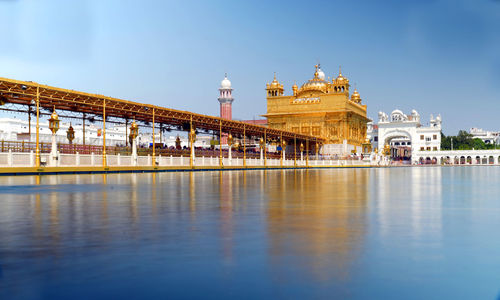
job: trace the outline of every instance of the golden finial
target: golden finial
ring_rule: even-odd
[[[342,76],[341,70],[341,66],[339,64],[339,76]]]

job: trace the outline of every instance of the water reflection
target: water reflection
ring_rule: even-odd
[[[500,191],[496,183],[500,178],[500,170],[493,168],[438,168],[301,170],[124,174],[1,177],[0,220],[0,297],[14,293],[23,297],[26,287],[47,287],[65,284],[68,288],[54,293],[62,297],[77,294],[88,296],[81,286],[98,286],[102,282],[118,281],[132,285],[137,278],[130,273],[149,279],[141,282],[142,286],[158,292],[167,289],[172,292],[194,297],[202,295],[186,288],[185,281],[201,286],[200,291],[211,291],[219,297],[230,296],[241,289],[257,298],[283,297],[290,298],[361,298],[384,298],[384,291],[380,287],[390,280],[397,286],[428,286],[440,281],[445,287],[457,285],[452,281],[442,282],[458,265],[488,257],[494,267],[500,267],[500,261],[481,249],[500,250],[500,245],[493,240],[483,238],[483,232],[500,226],[496,212],[500,211],[500,204],[491,200]],[[111,295],[117,293],[119,284],[110,284],[103,288]],[[464,260],[460,258],[473,250],[480,255]],[[493,285],[488,291],[494,299],[499,290]],[[268,293],[285,285],[287,290],[277,293]],[[428,295],[420,288],[414,298]],[[409,273],[409,279],[394,275]],[[74,278],[83,285],[64,280]],[[477,244],[485,247],[472,248]]]
[[[365,232],[365,218],[364,211],[367,205],[367,190],[368,170],[342,170],[338,172],[324,174],[317,171],[306,171],[282,172],[277,176],[270,176],[266,186],[269,199],[268,216],[268,226],[271,260],[278,264],[297,264],[301,267],[296,271],[309,273],[319,280],[326,281],[333,279],[340,280],[347,280],[350,276],[352,264],[356,259],[362,246]],[[294,261],[289,259],[299,259]]]

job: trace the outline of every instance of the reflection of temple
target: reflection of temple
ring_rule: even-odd
[[[322,280],[334,278],[338,280],[347,279],[352,268],[352,264],[356,261],[364,240],[368,191],[368,176],[369,170],[360,169],[352,170],[282,172],[280,176],[271,175],[266,185],[272,187],[267,191],[268,201],[268,209],[267,220],[271,259],[274,264],[286,264],[286,257],[299,257],[303,264],[302,268]]]
[[[344,153],[363,143],[366,136],[366,124],[369,120],[366,116],[367,106],[362,104],[360,95],[356,90],[349,96],[350,81],[339,71],[339,75],[333,80],[325,80],[325,75],[317,64],[314,77],[300,87],[294,84],[292,88],[294,95],[284,96],[284,86],[275,79],[266,87],[267,93],[267,111],[268,127],[282,129],[304,134],[308,134],[328,139],[322,149],[323,153]]]

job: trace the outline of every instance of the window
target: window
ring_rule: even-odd
[[[431,141],[431,138],[430,137],[426,137],[426,141],[429,141],[427,142]]]
[[[427,147],[426,150],[429,151],[431,150],[431,147]]]
[[[420,135],[420,140],[424,140],[424,135]]]
[[[378,136],[375,136],[374,138],[374,142],[375,140],[377,142],[378,140]]]
[[[433,151],[437,151],[437,147],[433,147]]]
[[[437,139],[437,135],[433,135],[433,139],[436,140]]]
[[[420,150],[423,151],[424,151],[424,147],[420,147]]]

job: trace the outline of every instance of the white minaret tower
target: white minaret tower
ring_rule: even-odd
[[[232,103],[234,100],[232,96],[232,92],[231,83],[228,79],[227,77],[227,73],[226,72],[225,77],[221,82],[221,85],[219,89],[220,95],[221,96],[217,99],[220,103],[220,117],[226,119],[231,120],[232,118]]]

